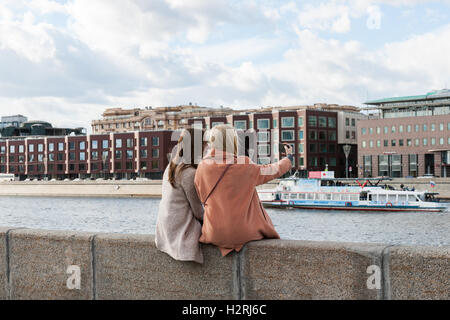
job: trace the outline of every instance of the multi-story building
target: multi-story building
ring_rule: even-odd
[[[27,117],[26,117],[22,115],[13,115],[11,116],[2,116],[1,118],[0,125],[0,129],[2,129],[8,127],[20,127],[21,124],[28,121]]]
[[[188,127],[188,120],[192,118],[219,117],[224,117],[234,112],[231,108],[209,108],[196,106],[191,104],[186,106],[166,107],[157,108],[147,107],[143,109],[136,108],[132,109],[112,108],[105,111],[101,120],[96,120],[92,121],[92,132],[95,134],[115,132],[131,132],[141,130],[176,130]]]
[[[421,176],[425,174],[429,174],[441,177],[450,177],[450,90],[432,91],[424,95],[389,98],[366,102],[370,109],[379,110],[380,119],[363,120],[358,122],[358,151],[359,176],[364,177],[386,176],[393,177]]]
[[[20,179],[31,178],[68,179],[79,178],[132,178],[136,177],[161,178],[164,171],[168,164],[168,155],[177,141],[172,141],[172,131],[162,130],[141,131],[122,133],[115,133],[95,135],[65,136],[19,137],[4,139],[0,139],[0,173],[16,174]]]

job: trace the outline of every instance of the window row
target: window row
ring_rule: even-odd
[[[418,124],[414,125],[384,126],[383,131],[384,134],[395,133],[401,133],[408,132],[406,133],[417,132],[427,132],[429,131],[434,132],[438,130],[443,131],[447,130],[450,131],[450,122],[445,125],[445,123],[434,124],[424,124],[420,125]],[[361,128],[361,135],[368,135],[366,134],[372,135],[376,130],[376,134],[381,134],[381,127],[371,128]]]

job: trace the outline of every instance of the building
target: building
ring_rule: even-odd
[[[28,121],[27,117],[26,117],[22,115],[15,115],[11,116],[3,116],[1,117],[0,128],[1,129],[8,127],[20,127],[21,124]]]
[[[359,177],[368,177],[385,176],[394,177],[421,176],[429,174],[439,177],[450,177],[450,90],[431,91],[424,95],[389,98],[365,102],[369,110],[379,110],[380,119],[363,120],[358,122],[358,149]]]
[[[96,134],[115,132],[132,132],[138,130],[176,130],[188,127],[188,120],[192,118],[220,117],[224,117],[234,112],[231,108],[209,108],[191,105],[185,105],[173,107],[163,107],[157,108],[147,107],[143,109],[136,108],[132,109],[112,108],[105,111],[102,116],[102,120],[96,120],[92,121],[92,132]]]
[[[5,127],[0,130],[1,137],[9,137],[32,136],[53,136],[74,134],[75,135],[82,135],[86,134],[85,129],[83,128],[54,128],[50,123],[43,121],[27,121],[19,123],[21,125],[12,125]],[[17,121],[13,121],[12,124],[17,124]]]
[[[172,131],[162,130],[147,131],[73,136],[43,136],[6,138],[0,139],[0,173],[14,174],[22,180],[28,178],[47,179],[102,178],[115,178],[119,179],[126,178],[145,177],[159,180],[168,164],[168,155],[177,141],[172,141]]]

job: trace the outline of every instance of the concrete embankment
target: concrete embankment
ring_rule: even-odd
[[[161,180],[137,181],[118,180],[114,181],[110,180],[106,181],[94,181],[87,180],[83,181],[57,181],[47,182],[43,181],[11,182],[0,182],[0,196],[26,196],[83,197],[140,197],[157,198],[161,197]],[[440,193],[438,198],[450,200],[450,179],[438,178],[433,180],[436,186],[432,189],[429,179],[395,179],[391,181],[382,182],[382,185],[387,184],[392,186],[398,190],[402,184],[410,188],[414,187],[418,191],[427,191]],[[275,180],[265,185],[257,188],[260,189],[270,189],[275,187],[279,180]]]
[[[0,228],[0,299],[93,299],[97,300],[132,299],[229,299],[233,300],[260,299],[350,299],[386,300],[405,299],[450,299],[450,247],[414,247],[367,244],[270,240],[248,243],[240,253],[233,253],[223,259],[217,247],[203,246],[205,261],[203,265],[190,262],[176,261],[156,249],[153,235],[94,234],[74,232]]]
[[[157,198],[161,197],[161,180],[139,181],[129,181],[125,180],[113,181],[87,181],[63,181],[47,182],[43,181],[5,182],[0,183],[0,196],[29,196],[64,197],[138,197]]]

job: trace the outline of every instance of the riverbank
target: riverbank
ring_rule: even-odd
[[[162,193],[161,188],[162,180],[137,181],[133,180],[114,180],[99,181],[84,180],[80,181],[28,181],[0,182],[0,196],[35,196],[39,197],[44,196],[49,197],[120,197],[131,198],[135,197],[142,198],[160,198]],[[450,178],[437,178],[435,179],[394,179],[391,181],[382,182],[382,185],[387,184],[398,190],[402,184],[409,188],[414,188],[419,191],[427,191],[439,193],[438,198],[446,201],[450,200]],[[279,180],[275,180],[265,185],[257,188],[260,189],[270,189],[275,187]],[[431,188],[431,181],[435,182],[435,187]]]

